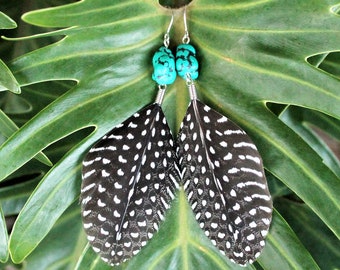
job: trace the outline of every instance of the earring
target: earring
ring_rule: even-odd
[[[154,70],[153,77],[158,84],[158,94],[154,103],[136,113],[119,125],[114,128],[90,149],[83,162],[81,194],[80,198],[83,224],[89,242],[95,252],[99,254],[104,261],[112,265],[117,265],[129,259],[140,251],[158,230],[160,224],[164,219],[165,211],[169,208],[177,188],[179,188],[179,176],[173,138],[165,117],[161,108],[166,86],[175,80],[176,74],[174,57],[168,48],[169,42],[169,33],[173,20],[173,16],[170,25],[164,39],[164,46],[158,50],[153,58]]]
[[[194,81],[198,76],[198,65],[195,48],[189,44],[190,40],[187,29],[186,12],[184,11],[185,34],[182,45],[178,46],[176,56],[176,68],[179,76],[186,80],[191,100],[179,132],[177,142],[177,153],[181,170],[183,185],[189,202],[201,229],[202,229],[216,247],[233,262],[242,265],[253,263],[260,254],[265,244],[264,239],[268,232],[272,215],[272,202],[265,176],[261,157],[255,145],[245,131],[238,126],[229,119],[198,100]]]

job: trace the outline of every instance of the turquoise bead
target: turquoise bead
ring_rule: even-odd
[[[187,74],[189,74],[192,80],[193,79],[194,80],[198,78],[198,62],[196,56],[196,51],[194,47],[192,45],[188,44],[182,44],[177,47],[176,56],[176,69],[178,73],[179,76],[185,79],[187,79]]]
[[[171,84],[175,81],[176,77],[175,60],[174,56],[171,51],[171,50],[163,46],[158,49],[158,50],[154,55],[152,60],[154,69],[154,71],[152,75],[152,79],[158,83],[160,85],[166,85]]]

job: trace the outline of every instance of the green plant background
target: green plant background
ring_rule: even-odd
[[[156,93],[155,83],[151,79],[152,68],[150,59],[153,53],[161,44],[171,13],[155,0],[88,0],[72,3],[64,0],[1,1],[0,29],[18,28],[2,31],[7,38],[0,43],[0,55],[4,62],[0,63],[0,198],[0,270],[11,265],[18,269],[110,269],[89,249],[82,229],[79,204],[81,160],[90,146],[113,127],[144,106],[153,101]],[[332,0],[193,0],[188,9],[188,21],[192,43],[198,50],[201,67],[197,86],[200,99],[239,124],[254,140],[263,158],[269,185],[276,209],[265,249],[257,262],[245,269],[340,269],[340,168],[338,159],[316,132],[316,128],[324,131],[338,143],[340,136],[340,86],[339,82],[340,66],[340,2]],[[113,269],[241,269],[219,253],[200,230],[187,204],[183,192],[179,192],[159,232],[139,254],[130,261]],[[163,108],[175,135],[188,104],[185,82],[179,79],[168,89]],[[171,47],[178,45],[183,35],[182,13],[175,10],[175,23],[171,35]],[[8,237],[6,227],[10,217],[17,217]]]

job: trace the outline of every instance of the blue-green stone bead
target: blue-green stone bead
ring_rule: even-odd
[[[174,56],[171,51],[171,50],[163,46],[158,49],[158,50],[154,55],[152,60],[154,69],[154,71],[152,75],[152,79],[158,83],[160,85],[166,85],[171,84],[175,81],[176,77],[175,60]]]
[[[192,45],[188,44],[182,44],[177,47],[176,56],[176,69],[178,73],[178,75],[185,79],[186,79],[188,73],[192,79],[194,80],[198,78],[198,62],[196,56],[196,51],[194,47]]]

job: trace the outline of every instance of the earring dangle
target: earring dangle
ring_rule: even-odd
[[[179,187],[179,176],[173,138],[161,107],[167,84],[171,83],[176,79],[176,74],[174,57],[167,48],[169,41],[169,33],[173,20],[173,16],[164,41],[165,46],[161,47],[155,54],[153,61],[155,69],[153,77],[159,85],[157,97],[154,103],[144,108],[114,128],[90,149],[83,162],[81,194],[80,198],[83,224],[89,242],[95,252],[99,254],[104,261],[111,265],[117,265],[129,259],[140,251],[158,230],[160,224],[164,219],[165,212],[169,207],[176,191]]]
[[[272,202],[265,176],[261,157],[255,145],[245,131],[230,120],[198,100],[194,81],[198,76],[198,65],[195,48],[189,44],[190,39],[187,30],[186,15],[184,11],[184,20],[186,33],[183,39],[183,44],[178,46],[176,56],[176,66],[179,76],[186,80],[191,100],[179,132],[177,142],[177,153],[182,174],[183,185],[189,202],[201,229],[205,230],[205,234],[218,249],[232,261],[243,266],[256,260],[260,254],[265,244],[264,240],[268,232],[272,216]]]

